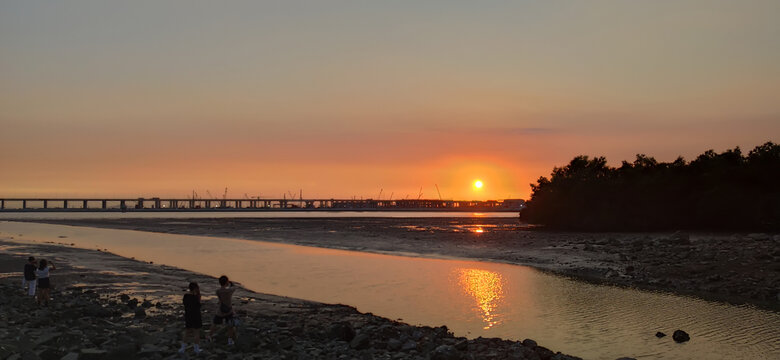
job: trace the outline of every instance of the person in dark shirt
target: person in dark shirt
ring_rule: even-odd
[[[34,296],[36,292],[36,287],[37,283],[36,278],[35,271],[37,267],[37,264],[34,257],[30,256],[27,263],[24,266],[23,289],[27,291],[28,295]]]
[[[185,353],[188,339],[192,340],[194,352],[198,355],[201,351],[199,346],[200,342],[200,332],[202,327],[201,308],[201,296],[199,286],[196,282],[190,282],[188,287],[190,292],[184,295],[183,298],[185,325],[181,347],[178,353]]]

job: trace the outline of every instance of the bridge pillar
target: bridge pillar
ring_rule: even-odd
[[[178,208],[178,202],[175,200],[170,200],[169,205],[170,208],[174,209]]]
[[[83,200],[83,209],[87,209],[88,207],[88,202],[87,200]]]
[[[209,209],[211,208],[211,202],[210,200],[206,200],[206,208]]]
[[[66,209],[68,208],[68,200],[63,200],[63,208]]]
[[[102,200],[102,209],[107,209],[107,202],[106,200]]]
[[[189,201],[189,207],[190,209],[194,209],[195,207],[195,200],[193,199]]]
[[[43,200],[43,208],[46,209],[47,209],[48,202],[47,200]]]
[[[28,200],[23,200],[22,203],[22,208],[25,209],[26,209],[27,201]]]

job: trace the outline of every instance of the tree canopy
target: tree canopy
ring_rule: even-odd
[[[718,153],[710,149],[688,163],[681,156],[672,162],[660,162],[644,154],[638,154],[633,162],[623,161],[620,167],[609,167],[604,157],[577,156],[564,167],[554,168],[550,177],[540,177],[536,184],[531,184],[532,195],[520,215],[521,220],[557,229],[606,231],[691,229],[702,230],[722,230],[769,231],[780,229],[780,145],[768,142],[753,149],[745,156],[739,147]]]

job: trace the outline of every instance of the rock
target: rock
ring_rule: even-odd
[[[370,343],[370,338],[368,334],[364,333],[359,333],[361,334],[358,334],[351,340],[350,345],[351,348],[358,350],[364,349],[368,347]]]
[[[331,339],[343,341],[351,341],[355,337],[356,333],[352,325],[348,322],[342,322],[331,325],[329,329],[329,335]]]
[[[136,299],[130,299],[127,303],[126,302],[127,306],[131,308],[131,309],[135,309],[138,305],[139,301]]]
[[[654,335],[658,338],[661,338],[666,336],[666,334],[662,332],[658,332]]]
[[[409,340],[403,344],[401,348],[401,351],[407,352],[408,351],[415,350],[417,347],[417,343],[413,340]]]
[[[130,297],[126,294],[121,294],[120,297],[121,302],[126,303],[130,300]]]
[[[145,309],[142,307],[137,307],[135,311],[135,317],[138,318],[145,318],[147,315]]]
[[[113,359],[121,360],[130,359],[134,359],[137,357],[136,352],[137,351],[135,343],[131,342],[120,342],[117,346],[108,353],[108,358]]]
[[[758,241],[767,241],[771,239],[772,238],[768,235],[763,233],[750,233],[752,234],[748,234],[747,237],[753,240]]]
[[[401,349],[402,345],[403,345],[401,341],[397,339],[394,338],[387,341],[387,349],[392,351],[396,351],[400,349]]]
[[[524,339],[522,342],[523,345],[530,348],[534,348],[534,347],[538,346],[537,342],[533,340],[529,339]]]
[[[436,348],[433,351],[430,355],[430,360],[457,360],[461,358],[461,354],[452,346],[448,345],[441,345]]]
[[[689,245],[691,244],[690,240],[690,236],[688,234],[677,231],[670,236],[669,241],[671,243],[679,245]]]
[[[107,351],[98,349],[90,348],[81,349],[77,359],[82,360],[91,360],[108,359]]]
[[[542,360],[547,360],[552,358],[555,354],[550,350],[544,347],[540,346],[536,346],[533,351],[537,353]]]
[[[140,305],[144,308],[149,308],[153,306],[153,304],[149,301],[148,300],[144,300],[142,304]]]
[[[673,334],[672,336],[675,342],[682,343],[690,340],[689,334],[682,330],[676,330]]]
[[[79,358],[79,354],[74,352],[69,352],[69,353],[62,357],[60,360],[78,360]]]

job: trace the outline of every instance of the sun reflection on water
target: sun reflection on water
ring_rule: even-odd
[[[464,292],[475,298],[477,304],[474,309],[482,318],[485,323],[484,329],[489,329],[500,322],[497,313],[498,307],[504,297],[504,292],[503,288],[504,280],[501,274],[496,272],[479,269],[471,269],[461,268],[457,270],[459,279],[459,284]]]

